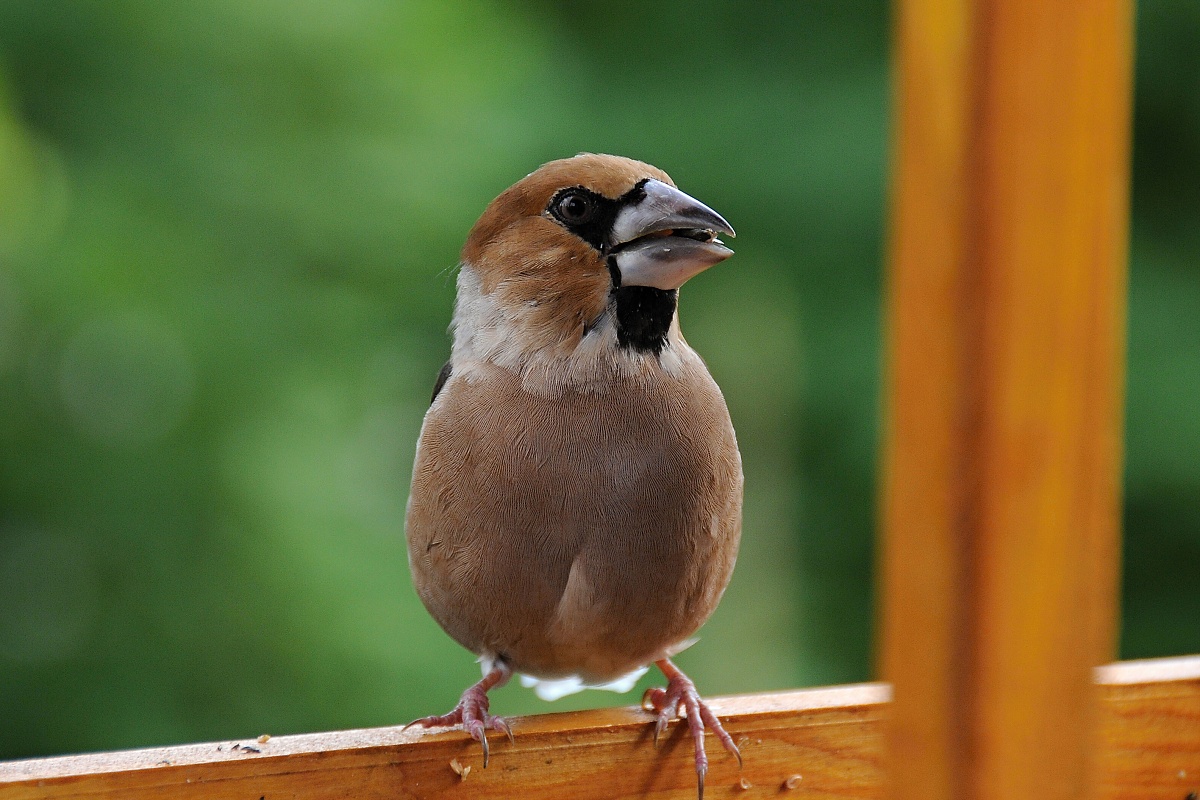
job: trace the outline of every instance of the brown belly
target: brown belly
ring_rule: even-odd
[[[502,656],[518,671],[549,678],[575,673],[590,681],[608,680],[651,661],[690,636],[710,616],[731,574],[739,537],[742,488],[740,462],[724,403],[710,378],[665,400],[661,393],[625,386],[619,395],[567,394],[549,401],[526,394],[503,373],[483,382],[450,381],[427,417],[416,462],[407,523],[410,559],[417,591],[431,613],[449,634],[473,652]]]

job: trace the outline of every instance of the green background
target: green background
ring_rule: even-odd
[[[871,675],[872,561],[889,107],[888,8],[881,1],[584,3],[361,0],[0,1],[0,758],[389,724],[448,710],[479,668],[425,613],[409,585],[401,526],[414,443],[435,373],[447,355],[454,266],[465,233],[492,196],[546,160],[585,151],[615,152],[655,163],[737,227],[736,256],[690,283],[682,295],[682,325],[726,392],[745,458],[747,497],[743,554],[724,603],[681,663],[707,695],[869,679]],[[1139,10],[1122,657],[1200,652],[1200,5],[1193,0],[1145,0]],[[498,691],[492,709],[506,715],[636,700],[593,692],[548,706],[519,686]]]

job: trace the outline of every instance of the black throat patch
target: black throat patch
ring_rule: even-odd
[[[615,304],[615,319],[618,346],[625,348],[659,355],[666,344],[668,334],[677,306],[678,290],[666,290],[642,286],[619,286],[611,289]]]

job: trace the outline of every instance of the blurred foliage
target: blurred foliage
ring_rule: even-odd
[[[873,515],[888,106],[888,10],[882,0],[805,3],[507,3],[467,0],[201,0],[7,1],[0,3],[0,720],[0,758],[394,723],[448,709],[478,668],[426,615],[409,584],[401,527],[413,447],[434,375],[446,356],[456,254],[468,228],[493,195],[544,161],[585,150],[621,153],[656,163],[738,227],[737,257],[688,285],[681,309],[686,332],[727,392],[746,462],[747,502],[742,559],[725,601],[683,663],[707,694],[869,678]],[[1192,0],[1144,0],[1140,10],[1130,351],[1124,657],[1200,651],[1200,598],[1190,590],[1200,559],[1200,31],[1200,7]],[[592,692],[549,708],[517,687],[501,690],[494,707],[503,714],[632,701]]]

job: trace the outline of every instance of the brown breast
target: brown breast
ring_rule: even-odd
[[[739,539],[742,486],[740,458],[724,400],[699,358],[691,354],[680,377],[614,383],[609,394],[569,392],[551,400],[526,393],[513,373],[491,366],[451,378],[427,415],[418,450],[407,522],[410,559],[417,591],[431,613],[453,638],[476,653],[503,655],[516,670],[546,678],[578,673],[589,682],[608,680],[663,655],[667,649],[690,636],[710,616],[731,574]]]

